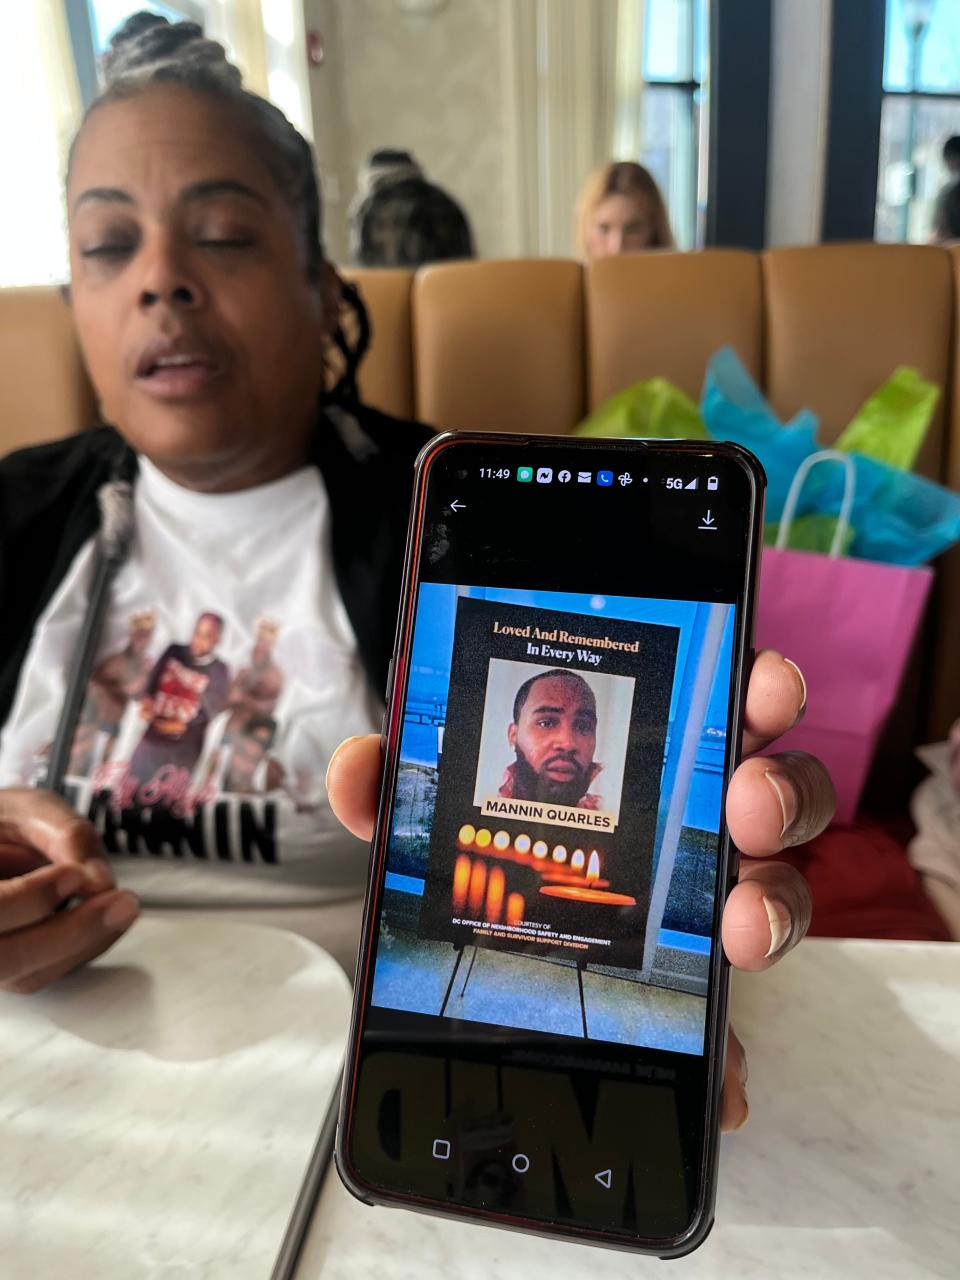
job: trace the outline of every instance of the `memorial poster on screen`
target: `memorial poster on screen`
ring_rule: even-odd
[[[622,967],[640,968],[650,895],[660,787],[679,636],[678,628],[460,597],[457,607],[449,695],[419,932],[421,937]]]

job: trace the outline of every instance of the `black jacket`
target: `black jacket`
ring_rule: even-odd
[[[375,690],[384,693],[398,609],[406,530],[412,486],[412,463],[432,433],[420,424],[398,421],[363,406],[348,413],[335,409],[322,416],[311,442],[310,461],[320,469],[330,499],[333,560],[338,586],[357,639],[361,660]],[[96,533],[99,522],[96,490],[109,479],[135,475],[136,462],[131,450],[113,428],[103,427],[53,443],[18,451],[0,461],[0,727],[7,721],[35,626],[83,544]]]

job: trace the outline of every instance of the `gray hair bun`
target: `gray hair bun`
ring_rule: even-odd
[[[196,23],[187,21],[172,23],[156,14],[141,11],[128,18],[115,32],[101,61],[101,72],[105,90],[139,87],[153,80],[181,81],[195,84],[206,82],[209,86],[236,92],[242,89],[241,72],[229,62],[222,45],[205,37],[202,28]]]

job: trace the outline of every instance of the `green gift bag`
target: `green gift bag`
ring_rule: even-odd
[[[665,378],[657,377],[630,386],[607,400],[577,427],[575,435],[612,438],[629,437],[708,440],[708,436],[696,404]]]
[[[837,450],[857,453],[905,471],[911,470],[927,433],[939,395],[939,389],[911,368],[900,365],[882,386],[866,400],[834,446]]]

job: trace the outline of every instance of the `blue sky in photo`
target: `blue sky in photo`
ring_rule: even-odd
[[[445,717],[455,625],[457,589],[454,585],[422,583],[419,595],[401,749],[402,759],[425,764],[436,764],[437,740],[436,721]],[[697,602],[474,587],[468,592],[472,596],[514,605],[563,611],[587,617],[621,619],[672,626],[679,629],[678,657],[670,710],[671,725],[677,722],[682,677],[690,652],[691,631],[698,606]],[[707,733],[702,738],[685,819],[686,825],[709,831],[718,830],[729,694],[729,673],[732,660],[735,610],[730,606],[706,720]]]

